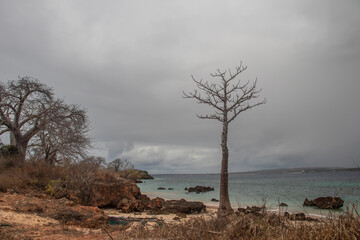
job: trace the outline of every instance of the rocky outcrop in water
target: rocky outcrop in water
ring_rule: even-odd
[[[343,206],[344,202],[340,197],[333,197],[329,196],[327,197],[321,197],[311,200],[309,200],[306,198],[303,204],[303,206],[316,206],[320,208],[321,209],[337,209]]]
[[[203,192],[214,191],[214,188],[213,187],[201,186],[197,186],[195,187],[191,187],[187,189],[188,192],[191,193],[189,192],[194,192],[198,193]]]
[[[135,169],[131,169],[127,171],[126,177],[130,179],[136,180],[141,179],[154,179],[154,177],[150,175],[147,171]]]

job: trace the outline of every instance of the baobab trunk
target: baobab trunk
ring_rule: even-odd
[[[10,134],[10,144],[16,147],[18,154],[17,153],[19,163],[23,163],[25,161],[27,148],[29,140],[21,139],[23,138],[19,137],[19,134],[17,134],[11,131]]]
[[[229,213],[233,212],[233,210],[231,206],[229,198],[228,183],[228,162],[229,154],[227,144],[228,126],[227,122],[223,122],[223,128],[221,140],[222,156],[221,168],[220,181],[220,200],[218,212],[218,216],[223,217],[221,216],[225,216]]]

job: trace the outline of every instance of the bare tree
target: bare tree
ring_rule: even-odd
[[[225,71],[216,70],[218,71],[210,76],[220,81],[216,83],[212,83],[208,81],[196,80],[192,75],[192,79],[196,84],[198,89],[188,93],[183,93],[185,98],[195,99],[200,104],[205,104],[209,105],[215,109],[215,112],[211,114],[197,115],[198,118],[203,119],[212,119],[220,121],[222,124],[221,144],[222,154],[220,184],[220,200],[218,212],[218,216],[224,216],[233,211],[229,200],[228,185],[228,163],[229,153],[227,144],[228,136],[228,129],[229,123],[233,121],[240,113],[249,109],[266,103],[266,99],[254,102],[253,100],[258,98],[261,90],[257,90],[257,80],[252,84],[248,81],[244,83],[242,81],[236,80],[237,76],[248,68],[240,63],[240,66],[236,67],[236,72],[232,74],[231,70]]]
[[[135,168],[134,167],[134,165],[129,161],[127,159],[123,160],[119,158],[117,158],[108,164],[108,168],[110,168],[114,169],[115,172],[122,171],[124,171]]]
[[[86,152],[91,145],[91,141],[87,134],[89,127],[86,111],[75,105],[68,105],[61,101],[57,101],[57,105],[52,113],[51,121],[49,121],[44,130],[38,132],[31,141],[29,145],[31,148],[31,153],[38,158],[42,158],[51,164],[60,163],[67,159],[78,160],[86,158]]]
[[[53,90],[45,85],[30,77],[21,77],[17,80],[9,81],[6,84],[0,83],[0,135],[6,132],[10,132],[11,142],[12,145],[16,146],[21,160],[24,162],[28,145],[31,138],[40,131],[44,129],[48,121],[48,117],[53,108]]]

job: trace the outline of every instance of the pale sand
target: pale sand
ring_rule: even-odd
[[[56,220],[51,218],[42,217],[37,215],[33,213],[16,213],[18,212],[0,210],[0,218],[2,222],[3,225],[5,223],[10,224],[27,225],[36,227],[52,224],[58,224],[60,223]]]

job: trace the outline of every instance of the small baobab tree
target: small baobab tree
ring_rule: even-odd
[[[238,80],[238,76],[248,68],[240,64],[234,73],[229,70],[227,71],[223,71],[217,70],[215,74],[210,74],[216,81],[215,83],[201,80],[196,80],[192,75],[192,79],[196,84],[198,89],[187,93],[183,92],[184,98],[195,99],[197,103],[209,105],[215,109],[215,112],[211,114],[197,115],[198,118],[203,119],[211,119],[220,121],[222,125],[221,144],[222,156],[220,178],[220,199],[218,212],[218,216],[221,217],[233,212],[229,199],[228,184],[228,165],[229,153],[227,144],[228,138],[228,129],[229,125],[240,113],[252,108],[266,103],[266,99],[258,100],[261,89],[257,89],[257,81],[250,83],[249,81],[245,82]]]

